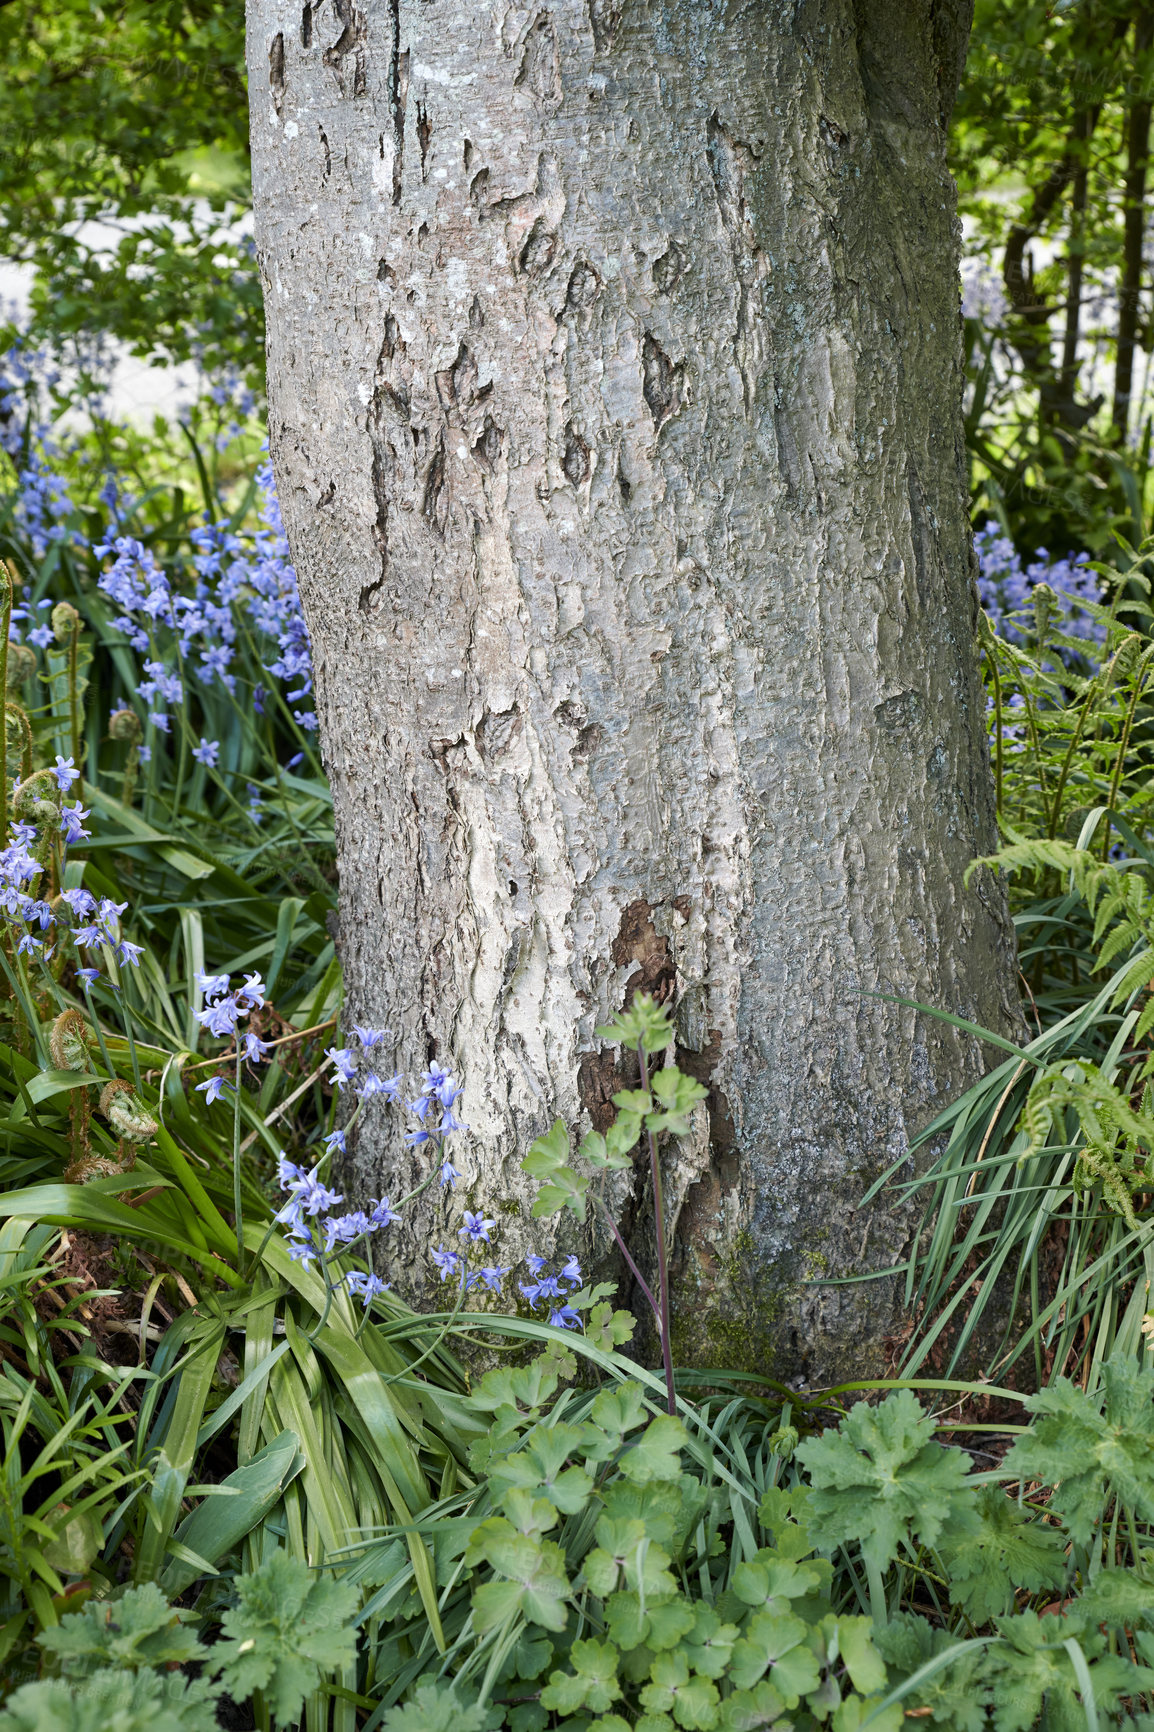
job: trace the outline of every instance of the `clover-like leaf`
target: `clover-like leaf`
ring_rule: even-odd
[[[738,1564],[733,1575],[733,1591],[744,1604],[776,1613],[789,1613],[791,1601],[801,1599],[820,1588],[822,1581],[821,1571],[813,1565],[796,1563],[769,1549],[761,1549],[753,1559]]]
[[[633,1649],[644,1643],[656,1651],[674,1648],[694,1626],[695,1612],[690,1602],[680,1595],[671,1595],[648,1597],[643,1602],[636,1592],[620,1591],[612,1594],[606,1603],[606,1621],[610,1638],[623,1650]]]
[[[632,1167],[632,1160],[628,1149],[618,1148],[616,1140],[613,1150],[609,1148],[606,1137],[599,1132],[591,1131],[583,1138],[579,1150],[580,1156],[595,1167],[611,1170],[623,1170]]]
[[[725,1674],[734,1646],[740,1635],[739,1626],[731,1623],[723,1623],[713,1607],[701,1602],[696,1609],[696,1621],[684,1644],[686,1656],[693,1670],[706,1677],[718,1679]]]
[[[836,1620],[838,1652],[849,1673],[854,1689],[866,1696],[873,1695],[884,1689],[886,1682],[886,1670],[884,1660],[872,1641],[873,1621],[866,1617],[841,1615]]]
[[[538,1426],[529,1435],[522,1449],[501,1459],[490,1467],[490,1483],[495,1496],[500,1497],[512,1486],[539,1493],[554,1503],[564,1514],[575,1514],[584,1506],[594,1483],[584,1467],[578,1466],[564,1467],[571,1456],[581,1452],[585,1439],[584,1428],[557,1424],[552,1426]]]
[[[511,1524],[518,1532],[533,1537],[543,1534],[555,1526],[559,1518],[557,1506],[546,1498],[534,1498],[531,1491],[519,1486],[512,1486],[506,1490],[501,1499],[501,1509]]]
[[[768,1681],[762,1681],[750,1689],[734,1690],[721,1704],[721,1723],[728,1732],[772,1732],[779,1727],[785,1732],[793,1724],[784,1718],[785,1705],[778,1693]]]
[[[689,1116],[697,1102],[707,1097],[708,1091],[704,1086],[674,1066],[659,1070],[651,1079],[652,1090],[659,1104],[659,1110],[648,1111],[645,1128],[655,1133],[666,1130],[678,1135],[685,1135],[689,1128]]]
[[[650,1417],[643,1388],[637,1382],[630,1380],[603,1389],[595,1398],[590,1412],[593,1422],[619,1441],[629,1432],[643,1425]]]
[[[793,1616],[759,1612],[751,1618],[742,1637],[734,1645],[729,1672],[730,1681],[739,1689],[749,1689],[757,1683],[771,1666],[779,1668],[796,1649],[803,1657],[799,1666],[788,1667],[779,1679],[776,1671],[771,1680],[788,1707],[794,1707],[802,1694],[816,1687],[820,1677],[820,1671],[816,1660],[808,1648],[801,1646],[806,1642],[807,1626],[802,1620]],[[811,1678],[813,1682],[797,1683],[797,1678]]]
[[[711,1679],[691,1676],[684,1651],[679,1650],[657,1654],[651,1666],[650,1681],[640,1692],[640,1704],[651,1713],[671,1713],[677,1724],[691,1732],[707,1732],[716,1725],[719,1717],[719,1694]]]
[[[482,1583],[473,1593],[473,1620],[478,1634],[483,1634],[520,1612],[530,1621],[552,1630],[563,1629],[567,1619],[566,1602],[571,1590],[565,1571],[564,1551],[554,1542],[518,1533],[505,1518],[489,1518],[473,1533],[467,1555],[471,1562],[482,1556],[508,1581]]]
[[[595,1713],[604,1713],[622,1693],[618,1681],[618,1651],[613,1644],[590,1638],[574,1642],[569,1657],[574,1670],[571,1674],[555,1670],[541,1693],[541,1702],[544,1707],[565,1715],[572,1715],[584,1707]]]
[[[648,1090],[637,1089],[635,1090],[620,1090],[611,1097],[613,1102],[619,1109],[639,1115],[643,1115],[651,1110],[653,1105],[653,1098]]]
[[[555,1170],[568,1164],[570,1151],[569,1136],[563,1120],[559,1116],[553,1123],[549,1132],[535,1139],[521,1163],[521,1170],[531,1177],[541,1179],[546,1178]]]
[[[679,1451],[688,1443],[688,1434],[682,1422],[673,1416],[664,1413],[653,1419],[643,1434],[621,1457],[620,1468],[626,1477],[638,1484],[679,1478],[681,1470]]]
[[[571,1167],[563,1166],[551,1170],[548,1179],[541,1184],[530,1212],[535,1219],[558,1213],[564,1208],[568,1208],[580,1219],[584,1219],[585,1207],[585,1197],[588,1190],[589,1181],[586,1176],[577,1174]]]
[[[806,1520],[815,1544],[827,1551],[857,1538],[867,1561],[881,1570],[894,1558],[903,1539],[910,1532],[931,1546],[948,1523],[957,1531],[971,1518],[975,1494],[967,1479],[970,1458],[933,1440],[934,1423],[907,1389],[889,1395],[877,1408],[858,1402],[835,1431],[802,1442],[796,1454],[812,1480]]]
[[[526,1365],[517,1368],[499,1367],[484,1373],[471,1395],[472,1405],[484,1411],[495,1411],[506,1406],[513,1408],[518,1415],[535,1415],[554,1393],[559,1382],[554,1368],[543,1363],[543,1355]]]

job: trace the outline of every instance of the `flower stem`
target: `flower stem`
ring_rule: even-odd
[[[655,1132],[647,1131],[653,1187],[660,1300],[659,1326],[666,1385],[668,1410],[671,1415],[677,1414],[672,1360],[668,1269],[662,1184],[660,1163]],[[643,1043],[639,1041],[638,1046],[642,1090],[649,1091],[649,1081],[647,1061]]]
[[[245,1254],[243,1231],[243,1214],[240,1151],[240,1137],[242,1069],[242,1055],[240,1042],[238,1038],[236,1057],[234,1093],[233,1158],[233,1191],[234,1213],[237,1241],[237,1273],[243,1273]]]

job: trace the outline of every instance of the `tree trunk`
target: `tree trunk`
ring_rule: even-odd
[[[963,887],[968,861],[995,845],[966,498],[954,191],[946,166],[946,123],[965,49],[968,0],[807,0],[787,6],[720,0],[322,0],[248,0],[257,241],[267,300],[271,447],[313,642],[322,743],[333,786],[341,869],[340,940],[351,1018],[392,1027],[402,1069],[449,1057],[464,1077],[472,1177],[453,1201],[498,1214],[501,1263],[540,1241],[519,1159],[552,1118],[603,1126],[620,1072],[593,1032],[640,987],[676,1000],[681,1061],[711,1088],[694,1134],[666,1152],[678,1358],[813,1378],[874,1364],[894,1316],[894,1281],[838,1287],[831,1278],[901,1261],[909,1219],[858,1203],[935,1111],[981,1072],[977,1041],[874,994],[898,994],[1001,1029],[1015,1017],[1013,945],[1000,888],[988,874]],[[361,1191],[400,1190],[419,1168],[384,1113],[360,1137],[355,1156]],[[431,1293],[428,1233],[456,1242],[440,1201],[393,1242],[393,1274],[417,1297]],[[613,1206],[646,1259],[644,1171],[614,1177]]]

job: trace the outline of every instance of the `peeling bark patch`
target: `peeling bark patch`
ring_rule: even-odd
[[[823,114],[820,118],[819,125],[820,134],[824,142],[831,147],[838,149],[844,148],[849,142],[848,136],[838,125]]]
[[[300,31],[300,41],[303,49],[310,49],[312,42],[313,16],[313,6],[306,1],[302,8]]]
[[[591,449],[587,441],[573,427],[571,422],[566,429],[566,444],[561,466],[568,481],[575,487],[583,485],[589,478],[591,471]]]
[[[521,62],[515,81],[517,87],[526,86],[538,100],[548,102],[560,100],[561,90],[560,64],[556,34],[551,15],[547,12],[537,14],[525,39]]]
[[[324,64],[334,71],[342,96],[356,99],[365,96],[367,85],[366,50],[367,28],[365,14],[351,4],[349,0],[335,0],[336,13],[343,27],[340,37],[323,55]],[[347,62],[351,56],[353,64],[350,78]]]
[[[592,305],[600,291],[601,285],[601,277],[594,267],[585,260],[579,260],[574,267],[569,279],[566,294],[567,304],[574,309],[583,310]]]
[[[589,15],[595,46],[598,52],[606,52],[612,49],[619,29],[624,8],[624,0],[589,0]]]
[[[618,933],[611,946],[611,958],[616,967],[625,967],[633,961],[639,965],[628,977],[626,1004],[639,992],[650,993],[659,1004],[673,996],[676,971],[670,954],[668,940],[656,933],[649,904],[639,899],[629,903],[622,912]]]
[[[269,80],[275,108],[278,116],[283,115],[283,102],[286,85],[285,74],[285,54],[283,33],[278,32],[270,45],[269,54],[270,75]]]
[[[449,504],[446,468],[445,441],[442,433],[428,470],[423,496],[422,513],[432,529],[443,539],[447,525]]]
[[[643,393],[657,431],[681,408],[685,369],[683,363],[673,364],[652,334],[646,332],[643,343]]]
[[[471,180],[469,189],[471,198],[475,203],[480,204],[484,197],[490,177],[490,171],[488,167],[482,167]]]
[[[484,762],[491,763],[510,749],[523,729],[523,717],[518,709],[513,708],[507,711],[495,713],[486,711],[476,730],[477,750]]]
[[[396,278],[395,273],[384,258],[379,261],[376,275],[379,282],[395,286]],[[395,331],[395,320],[391,320]],[[390,314],[389,319],[393,319]]]
[[[686,266],[685,256],[681,248],[675,240],[670,240],[667,250],[653,263],[652,274],[655,287],[660,294],[667,295],[671,293],[684,273]]]
[[[491,415],[486,414],[482,434],[473,446],[473,456],[481,465],[491,473],[495,472],[503,448],[504,430],[496,425]]]
[[[605,1048],[596,1052],[583,1054],[579,1060],[577,1086],[581,1107],[589,1114],[594,1130],[604,1134],[616,1116],[616,1109],[612,1102],[612,1096],[621,1086],[612,1048]]]
[[[319,127],[319,136],[324,158],[324,166],[322,172],[322,182],[327,182],[331,173],[331,153],[328,139],[324,129]]]
[[[539,217],[533,225],[521,251],[519,258],[520,270],[527,275],[537,274],[547,269],[554,259],[557,248],[557,236],[549,228],[544,218]]]

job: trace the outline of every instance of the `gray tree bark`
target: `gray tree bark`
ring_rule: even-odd
[[[965,51],[969,0],[320,0],[248,0],[257,243],[266,292],[272,456],[314,646],[321,736],[334,792],[341,872],[340,943],[351,1016],[395,1029],[402,1067],[450,1057],[465,1079],[473,1177],[455,1201],[498,1213],[500,1262],[539,1242],[518,1160],[553,1117],[602,1126],[625,1069],[593,1032],[640,987],[676,1001],[680,1058],[711,1090],[693,1135],[667,1151],[678,1357],[817,1380],[875,1364],[894,1317],[894,1280],[835,1286],[850,1271],[891,1269],[906,1252],[908,1218],[859,1205],[866,1186],[982,1067],[977,1041],[871,993],[903,995],[1000,1029],[1015,1021],[1013,942],[1000,889],[988,875],[963,888],[966,864],[995,844],[966,499],[954,191],[945,163],[946,125]],[[420,1169],[382,1115],[360,1138],[355,1159],[363,1190],[399,1189]],[[426,1236],[456,1225],[420,1215],[393,1246],[407,1291],[431,1294]],[[642,1167],[616,1180],[611,1202],[647,1259]]]

